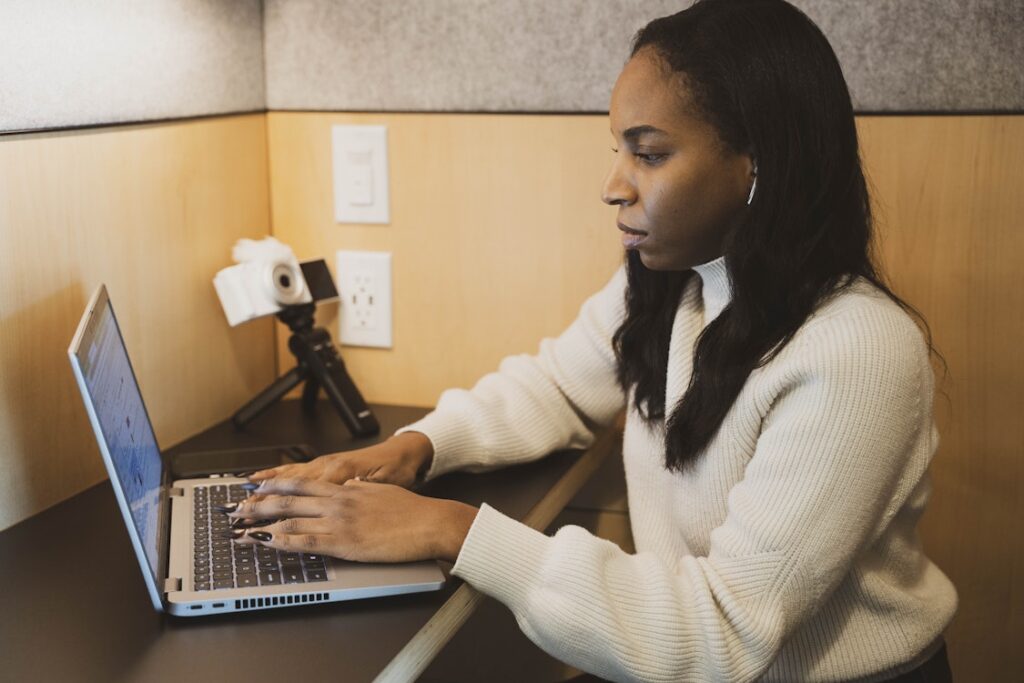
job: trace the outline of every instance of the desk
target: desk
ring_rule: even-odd
[[[153,610],[109,483],[105,481],[0,534],[0,681],[245,681],[264,680],[413,681],[465,621],[483,598],[475,589],[452,576],[439,592],[193,618],[176,618]],[[452,473],[429,483],[420,491],[426,495],[451,498],[475,505],[485,502],[537,529],[545,529],[608,454],[620,448],[616,432],[607,432],[586,452],[557,452],[540,461],[485,474]],[[248,446],[305,442],[321,453],[362,447],[379,441],[381,437],[352,440],[339,419],[324,401],[313,418],[303,415],[296,401],[283,401],[240,433],[225,421],[173,448],[168,453]],[[425,409],[373,405],[384,437],[427,413]]]

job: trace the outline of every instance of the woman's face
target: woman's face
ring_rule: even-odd
[[[602,201],[619,206],[618,221],[624,247],[637,250],[644,265],[651,270],[684,270],[721,256],[724,237],[739,223],[753,179],[751,157],[727,150],[714,129],[700,118],[682,79],[672,75],[656,52],[648,48],[637,53],[625,66],[614,87],[610,108],[611,131],[615,141],[615,158],[602,190]]]

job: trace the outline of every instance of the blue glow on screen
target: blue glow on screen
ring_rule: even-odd
[[[86,359],[79,358],[96,415],[122,490],[154,577],[158,574],[158,542],[162,463],[158,446],[109,300],[96,314],[97,318],[91,338],[84,350]]]

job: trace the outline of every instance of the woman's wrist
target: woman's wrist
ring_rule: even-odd
[[[466,538],[479,510],[478,508],[457,501],[437,499],[440,511],[440,518],[434,529],[437,534],[438,545],[434,555],[436,559],[443,560],[454,564],[459,556]]]
[[[433,444],[427,436],[419,432],[410,431],[393,436],[389,439],[402,453],[402,457],[408,461],[414,482],[421,482],[432,464],[434,453]]]

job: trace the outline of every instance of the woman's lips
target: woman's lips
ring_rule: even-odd
[[[637,247],[641,243],[648,237],[648,233],[630,228],[619,222],[617,226],[623,232],[621,239],[623,246],[628,249]]]

